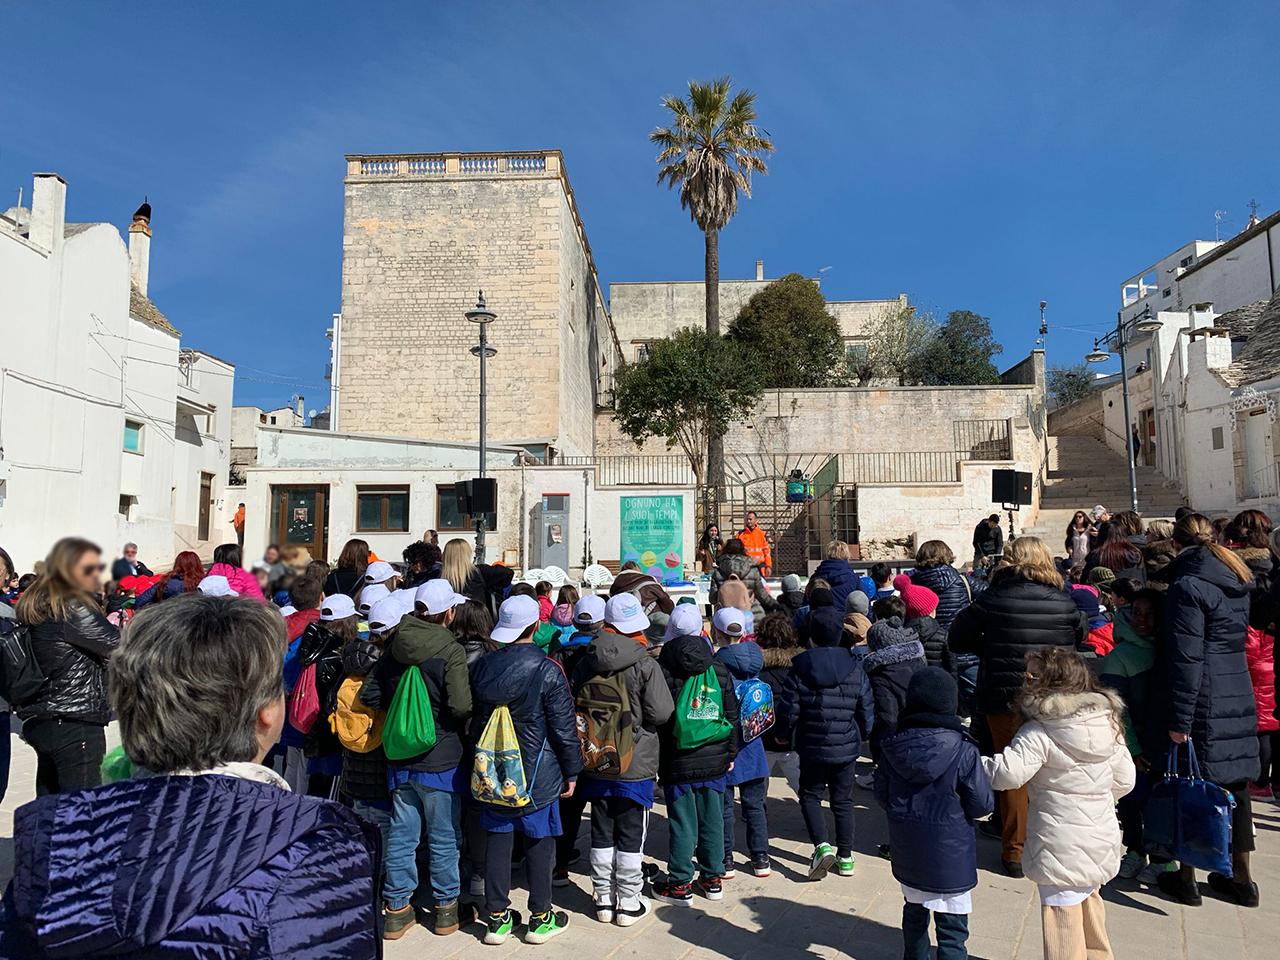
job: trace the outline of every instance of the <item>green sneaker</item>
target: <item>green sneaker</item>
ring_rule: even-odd
[[[501,945],[507,940],[514,928],[520,921],[520,916],[518,912],[509,909],[501,914],[489,914],[486,919],[486,932],[483,939],[484,943],[490,945]]]
[[[822,843],[816,847],[811,859],[808,874],[808,880],[815,881],[823,879],[836,863],[836,853],[828,843]]]
[[[839,876],[846,877],[854,876],[855,866],[855,859],[852,855],[846,858],[837,857],[835,871]]]
[[[531,915],[526,933],[523,939],[526,944],[543,944],[566,930],[570,921],[568,914],[562,911],[553,911],[549,910],[544,913]]]

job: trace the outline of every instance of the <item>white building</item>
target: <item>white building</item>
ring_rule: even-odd
[[[244,469],[257,463],[258,427],[264,426],[302,427],[306,425],[304,410],[304,398],[298,395],[293,404],[268,410],[255,406],[233,406],[231,414],[231,469],[237,485],[244,484]]]
[[[179,332],[148,297],[151,207],[145,202],[132,219],[128,248],[112,223],[66,223],[66,183],[56,173],[36,174],[30,209],[12,207],[0,220],[0,341],[6,345],[0,361],[0,541],[20,569],[30,569],[59,535],[82,535],[100,544],[109,558],[127,541],[137,542],[144,562],[164,570],[177,550],[194,549],[205,555],[233,534],[219,522],[229,463],[233,365],[203,352],[182,348]]]
[[[1108,378],[1093,395],[1054,416],[1055,429],[1092,433],[1123,454],[1127,434],[1136,427],[1139,438],[1138,463],[1152,466],[1176,485],[1193,508],[1216,515],[1255,506],[1275,513],[1280,507],[1280,437],[1275,437],[1276,402],[1280,397],[1280,259],[1280,211],[1261,220],[1253,217],[1243,231],[1226,241],[1192,241],[1121,285],[1121,316],[1128,321],[1147,311],[1162,324],[1152,335],[1136,335],[1127,355],[1131,423],[1124,423],[1120,378]]]

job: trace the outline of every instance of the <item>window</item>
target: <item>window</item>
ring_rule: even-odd
[[[137,501],[136,495],[120,494],[119,501],[118,511],[121,517],[127,521],[132,519],[132,511]]]
[[[1170,298],[1172,291],[1171,287],[1169,288],[1164,288],[1162,292],[1162,298]]]
[[[455,532],[474,531],[475,523],[472,517],[459,511],[454,487],[451,483],[436,486],[436,522],[435,526],[436,530]],[[486,514],[486,530],[491,531],[496,530],[496,513]]]
[[[1219,425],[1218,427],[1213,427],[1211,432],[1212,446],[1212,450],[1220,450],[1224,449],[1224,429]]]
[[[639,363],[648,360],[650,355],[650,344],[647,342],[637,342],[635,345],[635,362]]]
[[[409,486],[393,486],[389,487],[357,487],[356,532],[407,532],[409,528]]]
[[[1191,265],[1195,256],[1189,255],[1180,260],[1179,266],[1185,268]]]
[[[143,423],[126,419],[124,424],[123,451],[141,454],[143,450]]]
[[[269,419],[270,426],[271,425],[276,425],[277,421],[276,417],[272,415]]]

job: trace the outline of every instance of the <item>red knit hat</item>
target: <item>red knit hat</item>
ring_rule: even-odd
[[[906,607],[908,618],[914,618],[932,615],[938,607],[939,599],[936,593],[927,587],[912,584],[904,574],[894,579],[894,586],[898,591]],[[899,580],[905,581],[899,586]]]

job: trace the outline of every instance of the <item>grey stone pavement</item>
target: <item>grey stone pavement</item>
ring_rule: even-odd
[[[499,949],[480,944],[481,927],[474,923],[449,938],[438,938],[421,926],[387,946],[387,958],[465,958],[508,954],[655,960],[803,960],[816,957],[889,960],[901,956],[900,921],[902,900],[888,862],[877,856],[877,845],[887,840],[884,819],[869,791],[857,790],[857,868],[854,878],[829,877],[815,884],[803,879],[809,850],[797,802],[784,781],[773,780],[768,805],[774,874],[765,880],[742,874],[725,884],[725,899],[715,903],[698,898],[691,909],[660,904],[653,915],[629,929],[597,923],[592,916],[585,859],[574,868],[573,887],[555,890],[556,906],[571,912],[571,928],[546,946],[527,946],[513,939]],[[1261,889],[1262,907],[1248,910],[1223,902],[1203,883],[1204,905],[1185,909],[1129,881],[1115,881],[1104,890],[1108,928],[1117,958],[1184,958],[1188,960],[1256,960],[1276,956],[1280,939],[1280,805],[1255,804],[1258,849],[1253,868]],[[987,960],[1028,960],[1042,956],[1039,912],[1034,883],[1007,878],[1000,870],[998,843],[979,837],[980,873],[970,923],[969,955]],[[34,754],[15,737],[10,788],[0,808],[0,879],[6,883],[12,869],[12,811],[34,796]],[[661,805],[654,807],[646,853],[660,863],[666,848],[666,813]],[[525,892],[513,890],[514,907],[524,912]],[[589,835],[584,823],[579,843],[585,853]]]

